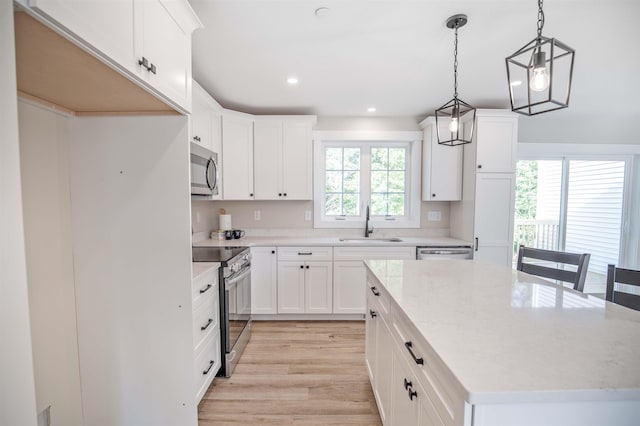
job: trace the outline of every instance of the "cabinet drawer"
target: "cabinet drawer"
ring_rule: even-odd
[[[278,261],[333,261],[333,247],[278,247]]]
[[[218,296],[218,269],[213,269],[201,275],[192,281],[192,305],[195,311],[201,304],[206,303],[210,300],[217,300]]]
[[[401,260],[405,259],[410,260],[415,259],[416,247],[410,247],[334,247],[334,260],[361,260],[374,259],[397,260]]]
[[[419,382],[433,404],[435,410],[446,425],[462,425],[464,414],[464,396],[458,394],[455,379],[415,328],[401,313],[394,310],[393,315],[392,333],[407,359],[414,370]]]
[[[221,366],[220,333],[216,332],[207,337],[203,344],[194,353],[194,367],[197,401],[199,402],[205,393]]]
[[[219,330],[219,313],[217,301],[212,300],[208,303],[203,303],[201,306],[194,310],[193,319],[193,344],[196,349],[204,342],[202,341],[214,332]]]

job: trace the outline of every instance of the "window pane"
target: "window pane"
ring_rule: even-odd
[[[371,191],[373,192],[382,193],[387,192],[387,171],[371,171]]]
[[[342,170],[342,166],[343,160],[342,156],[343,154],[343,148],[326,148],[326,163],[325,170]]]
[[[383,193],[384,194],[376,193],[371,193],[371,215],[387,215],[387,195]]]
[[[388,154],[389,148],[371,148],[371,170],[388,170]]]
[[[346,193],[359,193],[360,187],[360,173],[356,171],[345,171],[343,181],[343,191]]]
[[[342,205],[342,194],[326,194],[325,201],[325,215],[341,215],[342,213],[341,205]]]
[[[404,193],[400,194],[389,194],[389,200],[388,215],[404,215],[404,205],[405,207],[404,198]]]
[[[388,173],[389,179],[388,190],[389,192],[404,193],[405,187],[405,171],[392,171]]]
[[[325,193],[338,193],[342,192],[342,171],[326,171],[326,180]]]
[[[354,216],[359,214],[359,194],[343,194],[343,215]]]
[[[344,148],[344,170],[353,170],[357,171],[360,170],[360,148]]]
[[[405,162],[406,150],[405,148],[389,148],[389,170],[405,170],[406,168]]]

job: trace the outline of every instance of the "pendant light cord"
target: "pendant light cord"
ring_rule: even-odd
[[[538,0],[538,11],[537,32],[537,37],[539,44],[542,40],[542,32],[544,25],[545,19],[543,9],[543,0]]]
[[[454,34],[455,32],[454,51],[454,99],[457,99],[458,93],[458,70],[457,72],[458,64],[458,58],[457,60],[458,52],[458,28],[459,24],[460,23],[456,22],[455,27]]]

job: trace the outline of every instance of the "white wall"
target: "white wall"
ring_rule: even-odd
[[[82,410],[77,339],[75,297],[71,233],[68,150],[68,118],[21,100],[19,104],[19,118],[20,140],[27,268],[37,407],[38,414],[51,405],[50,417],[53,424],[74,426],[82,424]]]
[[[317,123],[313,130],[346,131],[420,131],[421,129],[417,120],[413,117],[318,117]]]
[[[21,189],[18,126],[16,88],[13,13],[13,3],[9,0],[0,0],[0,78],[0,172],[0,366],[0,425],[36,426],[36,408],[27,285],[26,262],[23,228],[23,213]]]

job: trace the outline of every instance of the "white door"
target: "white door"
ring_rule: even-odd
[[[141,67],[139,73],[155,87],[172,100],[189,110],[191,101],[191,34],[180,27],[160,0],[134,1],[134,16],[136,28],[136,65],[138,59],[145,57],[151,64],[155,65],[155,74]]]
[[[333,299],[333,312],[337,314],[361,314],[365,312],[366,278],[366,270],[362,261],[334,261]]]
[[[419,414],[417,397],[423,395],[417,395],[410,399],[410,392],[417,392],[415,386],[411,386],[416,382],[407,360],[402,357],[396,344],[392,344],[393,352],[392,360],[393,370],[391,388],[391,425],[418,425],[418,418]]]
[[[253,314],[277,314],[277,262],[276,247],[252,247],[251,252],[252,257],[251,264],[251,302]]]
[[[256,120],[254,123],[254,158],[256,159],[254,167],[255,175],[255,199],[270,200],[283,199],[283,193],[281,179],[282,121],[278,120],[273,121],[269,120]]]
[[[462,154],[463,150],[462,146],[454,146],[454,147],[438,144],[435,123],[425,128],[424,134],[423,165],[423,200],[445,201],[460,200],[462,193]],[[444,135],[448,131],[447,124],[439,126]]]
[[[222,179],[223,191],[223,197],[227,200],[242,200],[253,199],[253,121],[247,118],[231,116],[223,116],[222,163],[223,181]]]
[[[305,275],[304,262],[286,261],[284,262],[278,262],[277,283],[277,299],[278,313],[305,313],[305,284],[304,286]]]
[[[476,178],[476,199],[474,228],[476,249],[474,253],[474,259],[485,261],[496,264],[511,267],[511,263],[513,247],[513,217],[515,182],[515,175],[508,173],[477,173]]]
[[[371,296],[367,296],[367,313],[365,317],[365,360],[372,386],[375,392],[376,368],[376,355],[376,349],[378,344],[377,335],[377,329],[379,321],[379,316],[377,303],[372,294]]]
[[[211,136],[211,109],[208,102],[209,94],[197,84],[194,81],[192,93],[192,112],[189,117],[191,134],[190,135],[190,141],[213,151]]]
[[[394,342],[389,328],[384,319],[378,316],[376,356],[376,379],[374,391],[378,397],[379,407],[379,414],[384,424],[389,416],[391,408],[392,357]]]
[[[283,192],[283,199],[288,200],[312,200],[312,151],[311,124],[308,122],[284,121],[283,129],[282,152],[282,170]]]
[[[327,261],[314,261],[305,263],[305,284],[304,288],[305,296],[305,313],[332,313],[332,272],[333,262]]]
[[[476,162],[478,171],[490,173],[515,173],[516,154],[517,144],[517,117],[478,117],[476,124],[477,139],[476,143],[477,147]]]

